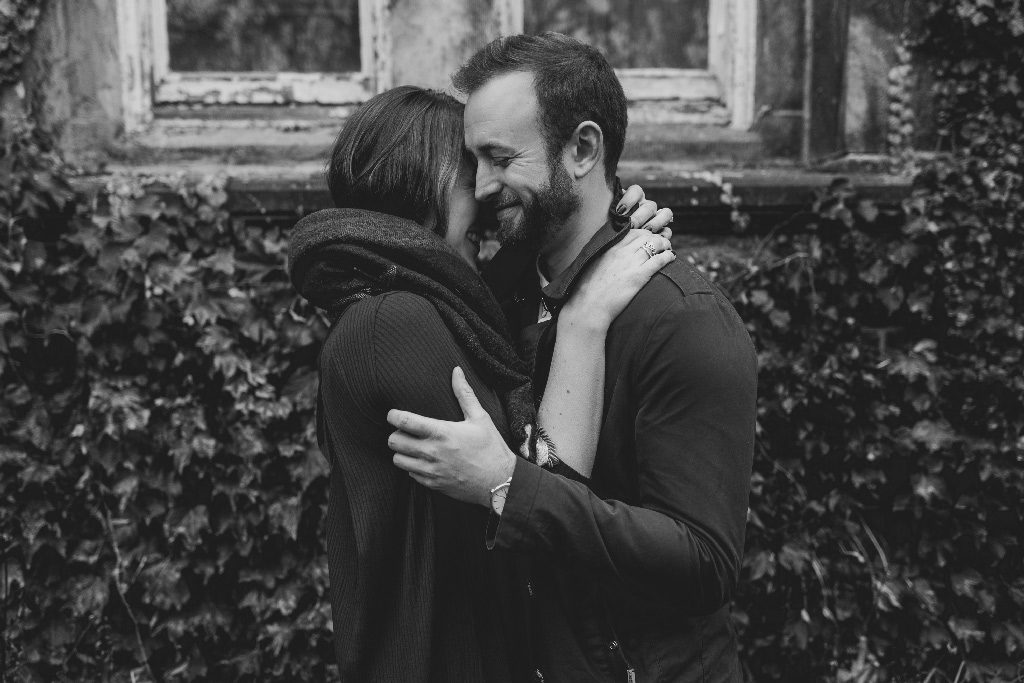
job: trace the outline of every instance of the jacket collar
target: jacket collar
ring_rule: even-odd
[[[537,274],[537,253],[524,245],[510,245],[501,247],[482,273],[485,281],[497,299],[505,305],[512,301],[522,302],[535,296],[539,285]],[[563,273],[540,292],[550,310],[561,305],[578,277],[594,259],[624,235],[630,221],[628,217],[616,214],[613,209],[623,193],[616,180],[615,198],[609,209],[607,222],[600,228]]]
[[[630,220],[628,216],[621,216],[614,213],[614,202],[609,211],[608,221],[600,228],[572,262],[562,273],[543,288],[541,293],[549,309],[553,311],[564,303],[571,291],[574,284],[591,263],[615,243],[625,236]]]

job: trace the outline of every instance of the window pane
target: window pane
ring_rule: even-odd
[[[564,33],[599,48],[616,68],[668,67],[673,68],[707,68],[709,0],[525,0],[525,33],[532,34],[550,30]]]
[[[360,70],[360,49],[358,23],[358,0],[167,0],[170,65],[171,71],[271,71],[340,72]]]

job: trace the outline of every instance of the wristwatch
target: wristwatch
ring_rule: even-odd
[[[493,511],[500,516],[502,513],[508,491],[512,481],[511,475],[506,481],[490,489],[490,504]]]

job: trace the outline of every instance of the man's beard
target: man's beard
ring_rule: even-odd
[[[498,200],[499,206],[514,201],[520,202],[522,209],[518,215],[508,218],[498,217],[497,238],[502,245],[524,245],[536,251],[560,232],[571,215],[577,211],[581,202],[570,177],[563,165],[557,162],[549,162],[549,171],[547,184],[539,189],[532,198],[521,197],[512,193],[502,193]]]

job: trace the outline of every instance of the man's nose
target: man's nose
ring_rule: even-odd
[[[500,185],[494,175],[485,163],[482,163],[477,166],[475,182],[475,197],[477,201],[485,201],[497,193],[500,189]]]

